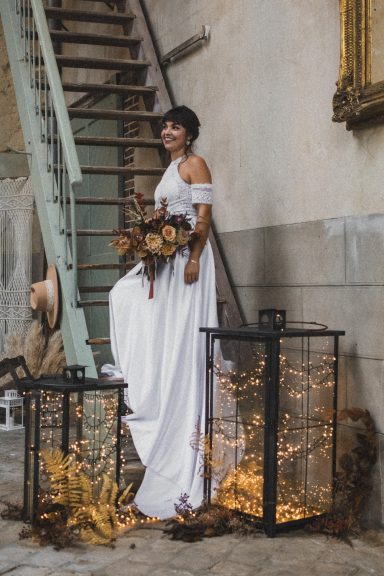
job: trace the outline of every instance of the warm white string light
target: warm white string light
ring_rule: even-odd
[[[279,404],[277,454],[277,493],[276,522],[280,523],[318,515],[329,510],[332,494],[333,393],[335,382],[335,356],[327,352],[329,344],[327,338],[322,351],[284,349],[284,342],[282,338],[279,359]],[[223,453],[230,451],[237,461],[237,466],[228,473],[219,485],[213,481],[215,500],[226,507],[261,518],[263,514],[264,464],[264,446],[266,366],[266,356],[263,346],[252,345],[252,367],[244,370],[240,368],[224,371],[219,365],[215,366],[216,382],[219,390],[225,390],[224,394],[216,393],[215,412],[212,428],[214,461],[225,460]],[[213,477],[220,476],[220,472],[214,470],[215,466],[211,464]],[[238,401],[234,410],[233,398]],[[249,363],[249,356],[244,355]]]

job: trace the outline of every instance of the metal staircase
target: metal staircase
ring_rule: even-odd
[[[41,0],[3,0],[0,8],[27,152],[30,153],[30,167],[37,208],[48,262],[56,265],[60,279],[62,299],[62,316],[61,325],[68,362],[88,365],[88,376],[97,375],[93,351],[98,350],[97,363],[108,360],[108,293],[114,282],[135,263],[118,258],[107,245],[114,228],[124,225],[123,206],[128,205],[135,191],[146,191],[150,206],[154,187],[164,171],[165,160],[161,148],[159,121],[163,112],[172,106],[139,0],[82,0],[73,4],[77,9],[45,5]],[[218,296],[223,324],[239,324],[241,320],[213,235],[211,235],[216,260],[218,283]]]

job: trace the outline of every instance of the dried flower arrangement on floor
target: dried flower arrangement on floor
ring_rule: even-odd
[[[129,528],[153,524],[154,520],[143,516],[130,503],[132,499],[131,484],[120,495],[116,485],[106,476],[97,500],[93,499],[90,480],[77,468],[72,456],[64,456],[60,450],[44,452],[43,457],[51,488],[41,493],[37,519],[32,528],[23,528],[19,538],[33,537],[42,545],[52,545],[56,548],[61,548],[80,542],[96,544],[112,545],[119,533]],[[355,407],[338,412],[338,421],[347,424],[349,420],[358,427],[347,426],[353,437],[349,437],[347,447],[338,460],[339,470],[336,477],[334,502],[331,511],[311,525],[311,531],[324,533],[351,543],[350,538],[358,535],[361,531],[364,505],[372,489],[372,472],[377,456],[377,445],[374,422],[368,411]],[[197,510],[192,511],[187,495],[182,495],[175,509],[177,515],[165,524],[164,533],[172,539],[193,542],[201,540],[206,537],[213,537],[231,533],[246,535],[261,533],[259,526],[247,520],[236,512],[218,504],[204,505]],[[0,515],[8,519],[21,519],[21,506],[7,502],[1,502],[7,507]]]
[[[372,490],[372,477],[373,467],[377,458],[377,443],[373,419],[368,411],[357,407],[339,411],[337,418],[339,423],[350,421],[358,426],[348,428],[349,432],[345,450],[338,459],[338,471],[335,478],[334,499],[331,511],[312,524],[309,529],[336,537],[350,543],[350,538],[358,535],[362,528],[362,518],[365,504]],[[226,533],[234,533],[247,534],[261,532],[256,524],[252,524],[238,513],[218,504],[202,507],[195,512],[190,509],[186,495],[183,495],[176,509],[178,516],[167,522],[165,533],[174,539],[191,542],[200,540],[205,537],[219,536]],[[339,426],[339,433],[343,432]]]
[[[41,491],[39,495],[39,503],[35,521],[30,529],[29,536],[36,540],[42,545],[52,544],[55,548],[62,548],[80,541],[88,544],[111,545],[116,538],[118,529],[120,525],[121,510],[125,511],[126,521],[129,514],[133,517],[134,513],[126,510],[125,504],[131,497],[131,484],[119,496],[117,484],[104,473],[100,491],[97,498],[93,498],[93,489],[91,481],[77,464],[73,455],[65,456],[61,450],[55,449],[42,451],[42,459],[44,463],[44,469],[50,485],[46,491]],[[24,530],[24,538],[28,535]]]
[[[182,503],[176,509],[178,515],[167,522],[163,532],[174,540],[181,540],[187,542],[196,542],[208,537],[215,537],[235,533],[241,535],[249,535],[263,532],[260,528],[254,524],[246,521],[236,512],[217,504],[205,505],[194,511],[191,510]]]
[[[357,426],[353,428],[354,439],[352,443],[353,447],[349,447],[338,459],[338,471],[336,475],[333,505],[331,511],[314,525],[314,529],[350,542],[349,538],[358,535],[364,525],[362,520],[365,504],[372,490],[372,472],[377,459],[377,440],[374,422],[368,410],[354,407],[342,410],[338,413],[338,422],[347,423],[348,420],[357,425],[361,424],[365,427]]]

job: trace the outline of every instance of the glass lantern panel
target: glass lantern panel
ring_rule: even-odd
[[[214,381],[212,436],[213,485],[216,492],[216,501],[228,508],[247,514],[261,518],[263,514],[264,427],[264,404],[266,369],[266,351],[264,342],[227,340],[222,347],[227,359],[217,363]]]
[[[84,472],[90,480],[93,488],[94,497],[98,494],[105,473],[113,479],[116,475],[118,390],[101,391],[68,392],[68,404],[66,405],[64,395],[60,392],[43,392],[41,408],[40,443],[41,450],[60,448],[72,455],[78,470]],[[49,479],[41,475],[40,488],[44,489],[48,487]]]
[[[23,426],[23,406],[19,405],[18,406],[14,406],[12,410],[11,411],[11,415],[13,418],[14,426],[19,427]]]
[[[333,407],[335,380],[335,363],[332,338],[318,336],[301,338],[286,338],[281,341],[280,358],[278,451],[277,467],[278,471],[277,492],[276,523],[282,523],[318,515],[328,511],[332,495],[332,476]]]
[[[24,397],[25,397],[26,408],[25,415],[25,423],[26,431],[28,435],[26,439],[25,468],[28,472],[24,480],[24,512],[27,518],[31,518],[33,513],[34,501],[34,493],[36,488],[35,483],[35,477],[34,473],[36,460],[38,455],[38,449],[35,444],[35,433],[38,405],[38,398],[30,392],[26,392]]]

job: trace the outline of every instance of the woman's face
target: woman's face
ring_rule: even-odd
[[[186,142],[188,138],[188,134],[186,128],[180,124],[173,121],[168,121],[163,124],[161,133],[161,137],[163,144],[165,148],[172,156],[176,157],[184,153],[186,148]]]

